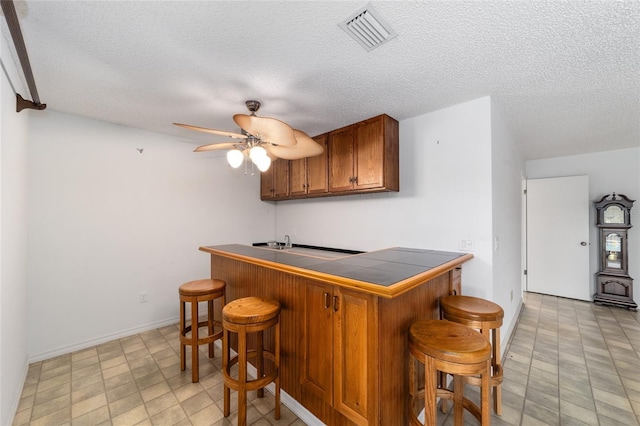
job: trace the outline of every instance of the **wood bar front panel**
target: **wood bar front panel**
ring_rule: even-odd
[[[273,298],[281,303],[281,388],[325,423],[331,425],[375,424],[380,425],[407,425],[408,369],[407,333],[410,326],[415,320],[439,318],[439,298],[452,292],[454,283],[452,279],[460,273],[451,269],[393,298],[387,298],[337,286],[216,254],[211,254],[211,277],[226,280],[226,301],[248,296]],[[334,309],[333,296],[338,296],[339,305]],[[324,323],[309,323],[315,318],[324,319]],[[324,309],[327,292],[330,306]],[[272,334],[267,332],[266,336],[271,346]]]

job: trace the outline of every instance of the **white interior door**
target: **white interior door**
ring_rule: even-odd
[[[569,177],[527,180],[527,291],[583,300],[591,300],[589,268],[589,213],[590,205],[588,191],[588,176]]]

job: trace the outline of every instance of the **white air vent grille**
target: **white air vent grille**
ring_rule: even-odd
[[[361,45],[368,51],[372,50],[397,36],[397,34],[381,17],[373,8],[369,2],[363,9],[358,11],[338,25],[343,29]]]

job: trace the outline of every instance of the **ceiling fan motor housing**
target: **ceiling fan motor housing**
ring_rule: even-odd
[[[255,115],[255,111],[256,112],[259,110],[260,106],[261,105],[259,101],[253,100],[247,100],[246,103],[246,105],[248,109],[251,113],[251,115]]]

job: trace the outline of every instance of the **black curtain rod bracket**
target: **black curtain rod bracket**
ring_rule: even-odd
[[[26,108],[30,109],[43,110],[47,107],[40,102],[28,56],[14,4],[12,0],[1,0],[0,4],[11,34],[18,57],[20,61],[25,78],[33,101],[29,101],[22,98],[22,96],[16,93],[17,104],[16,107],[17,113]]]
[[[32,101],[26,100],[19,94],[16,93],[16,112],[20,112],[24,109],[29,109],[42,110],[46,109],[46,104],[37,104]]]

